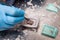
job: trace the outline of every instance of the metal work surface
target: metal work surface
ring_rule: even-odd
[[[34,13],[39,14],[38,16],[40,17],[40,21],[38,30],[37,31],[37,32],[32,31],[28,30],[27,29],[20,32],[16,32],[12,31],[13,32],[9,31],[5,37],[0,37],[0,40],[60,40],[60,12],[55,13],[53,12],[48,11],[47,12],[46,7],[48,3],[53,3],[57,1],[55,0],[48,0],[41,6],[36,4],[34,4],[38,6],[37,7],[35,6],[30,7],[32,6],[28,7],[30,6],[28,6],[24,8],[21,9],[24,9],[26,12],[27,13],[31,14],[30,13],[36,14]],[[57,37],[55,39],[53,38],[48,37],[41,34],[42,28],[43,28],[42,25],[46,23],[50,25],[55,26],[57,28],[58,28],[59,31]],[[20,5],[20,7],[21,7],[21,6]]]

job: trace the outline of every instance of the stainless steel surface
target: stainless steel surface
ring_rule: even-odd
[[[46,6],[47,6],[47,4],[56,2],[56,0],[47,0],[44,6],[44,5],[41,7],[38,6],[38,7],[34,7],[34,6],[32,7],[33,9],[30,8],[30,7],[25,8],[26,13],[29,13],[30,14],[33,11],[34,14],[36,13],[39,14],[39,17],[40,17],[40,24],[39,24],[39,27],[37,32],[34,32],[29,30],[25,30],[19,33],[18,32],[15,32],[13,33],[13,32],[8,33],[5,37],[0,38],[0,40],[60,40],[60,9],[58,13],[51,12],[46,10]],[[41,26],[46,23],[48,24],[56,27],[56,28],[58,28],[59,31],[57,37],[55,39],[46,36],[41,35],[42,28],[44,28]],[[28,8],[30,8],[29,10]],[[35,8],[35,9],[34,8]]]

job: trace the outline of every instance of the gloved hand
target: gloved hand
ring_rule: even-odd
[[[24,19],[24,11],[20,9],[13,7],[6,6],[4,5],[0,5],[0,31],[7,30],[14,27],[14,25],[18,24],[16,23],[21,23]]]

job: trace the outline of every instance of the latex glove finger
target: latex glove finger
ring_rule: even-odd
[[[7,9],[6,14],[9,16],[20,17],[24,16],[25,13],[24,10],[19,9],[17,8],[13,8],[15,9],[9,8],[11,9]]]
[[[24,16],[25,13],[24,10],[22,10],[12,6],[12,7],[4,5],[1,5],[0,3],[0,9],[4,11],[7,15],[14,16]]]
[[[0,31],[7,30],[14,27],[14,25],[9,25],[5,23],[4,18],[5,20],[5,15],[3,14],[6,13],[1,10],[0,11]]]
[[[18,23],[21,23],[24,19],[24,17],[16,17],[8,16],[4,19],[5,23],[9,24],[14,25]]]

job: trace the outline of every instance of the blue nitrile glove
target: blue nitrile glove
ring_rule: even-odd
[[[13,7],[6,6],[4,5],[0,5],[0,31],[7,30],[14,27],[14,25],[18,24],[16,23],[21,23],[24,19],[24,14],[25,14],[23,10]]]

